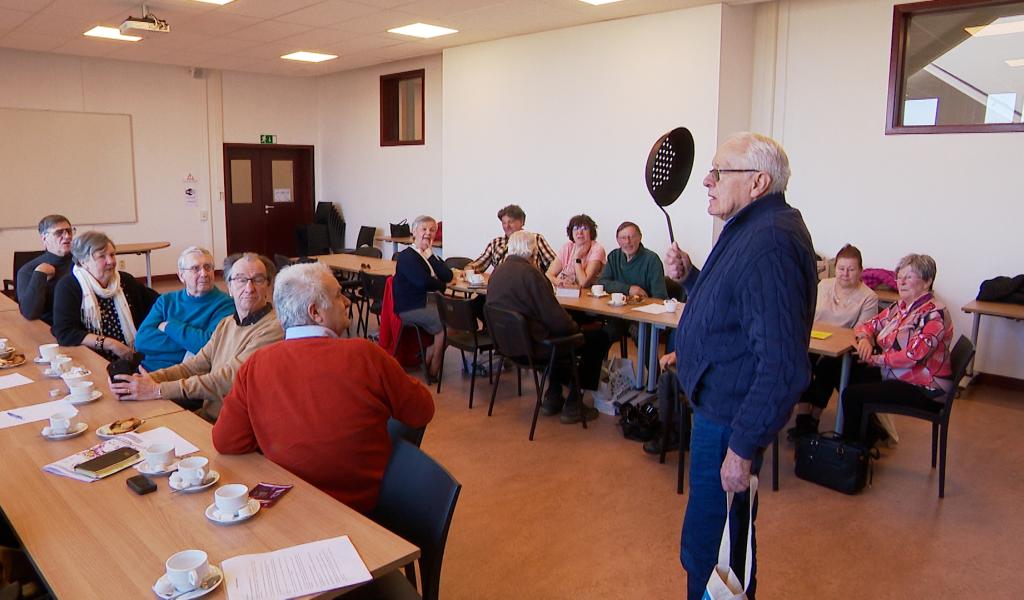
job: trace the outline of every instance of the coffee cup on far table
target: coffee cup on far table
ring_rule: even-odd
[[[176,474],[176,479],[180,480],[181,484],[188,487],[199,485],[205,480],[208,470],[208,466],[209,460],[204,457],[190,457],[179,462]]]
[[[59,354],[51,358],[50,363],[52,371],[57,374],[62,374],[65,370],[69,368],[72,361],[71,357]]]
[[[462,275],[468,279],[471,276],[475,274],[475,270],[467,268],[462,270]]]
[[[207,553],[197,549],[191,549],[178,552],[168,558],[165,564],[166,576],[177,592],[187,592],[197,589],[209,575],[210,567]]]
[[[0,338],[0,351],[4,351],[7,349],[8,339],[6,338]]]
[[[243,484],[228,484],[218,488],[215,493],[215,497],[216,511],[226,518],[246,517],[252,514],[249,508],[249,490],[247,486]]]
[[[484,278],[483,274],[478,274],[475,273],[467,275],[467,281],[472,284],[482,284],[485,278]]]
[[[59,349],[59,345],[55,343],[48,344],[39,345],[39,356],[43,361],[50,362],[58,353]]]
[[[673,312],[677,309],[678,305],[677,300],[671,298],[664,301],[664,305],[666,309]]]
[[[72,423],[78,412],[68,410],[53,413],[49,419],[49,433],[52,435],[64,435],[71,429]]]
[[[173,444],[169,443],[158,443],[149,445],[145,448],[143,453],[146,464],[150,471],[155,472],[162,472],[172,463],[175,457],[175,450]]]
[[[596,297],[603,296],[605,294],[604,285],[593,285],[591,288],[591,294]]]
[[[621,305],[625,303],[625,294],[621,293],[611,293],[611,299],[612,303],[616,305]]]
[[[89,381],[80,381],[69,384],[70,395],[73,402],[85,402],[91,399],[94,387],[94,383]]]

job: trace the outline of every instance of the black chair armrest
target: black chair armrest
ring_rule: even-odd
[[[3,279],[3,291],[13,291],[15,288],[15,284],[14,280],[10,279]]]
[[[541,344],[552,348],[556,351],[578,347],[584,345],[584,336],[580,333],[576,333],[567,336],[555,337],[545,339],[540,342]]]

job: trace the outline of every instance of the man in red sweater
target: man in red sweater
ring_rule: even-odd
[[[377,502],[380,485],[392,449],[386,423],[391,416],[413,428],[424,427],[433,417],[434,405],[430,390],[413,378],[383,349],[364,339],[337,339],[348,327],[348,301],[328,267],[320,263],[293,265],[279,272],[272,298],[286,339],[258,350],[241,366],[213,430],[213,443],[221,454],[240,454],[261,450],[266,457],[362,513],[372,510]]]

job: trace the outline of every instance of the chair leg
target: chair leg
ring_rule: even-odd
[[[518,395],[521,396],[522,394],[522,385],[521,368],[517,366],[517,377]]]
[[[473,403],[476,371],[475,366],[477,358],[478,353],[478,349],[474,347],[473,360],[473,365],[470,370],[471,380],[471,385],[469,397],[469,408],[472,409],[473,407]],[[466,355],[463,351],[463,357]]]
[[[772,451],[772,491],[778,491],[779,487],[779,438],[777,433],[772,445],[773,446]]]
[[[936,422],[932,422],[932,433],[931,456],[931,468],[935,469],[936,465],[936,455],[937,445],[939,434],[939,424]]]
[[[397,335],[393,346],[391,350],[391,355],[397,358],[397,353],[402,338],[405,330],[405,326],[400,326],[398,335]]]
[[[497,375],[495,377],[492,387],[492,393],[487,414],[488,414],[489,418],[492,414],[494,404],[497,390],[499,385],[502,367],[503,367],[505,358],[502,354],[499,359],[499,367]]]
[[[533,441],[543,394],[544,379],[546,379],[546,372],[539,381],[538,379],[537,369],[532,369],[536,393],[536,398],[529,436],[529,440]]]
[[[463,370],[464,374],[465,373],[469,372],[469,368],[467,365],[466,356],[465,351],[460,349],[461,359]]]
[[[439,394],[441,393],[441,383],[443,379],[444,367],[444,355],[447,349],[447,339],[446,333],[442,342],[442,359],[437,376],[437,384],[436,393]]]
[[[493,350],[488,350],[488,375],[489,383],[493,382]]]
[[[580,382],[576,357],[575,348],[570,348],[571,372],[573,380],[573,383],[579,395],[582,428],[585,430],[588,429],[586,414],[582,401],[583,397],[583,391]]]
[[[945,476],[946,468],[947,444],[948,424],[941,426],[939,458],[939,499],[944,498]]]
[[[624,334],[619,340],[620,344],[620,356],[624,359],[628,358],[628,348],[627,344],[628,336]]]
[[[420,330],[417,326],[415,330],[418,345],[420,358],[423,365],[425,379],[427,386],[430,386],[430,381],[429,364],[426,357],[425,350]]]

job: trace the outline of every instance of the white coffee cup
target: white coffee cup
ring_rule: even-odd
[[[613,304],[620,305],[625,303],[625,294],[621,293],[611,293],[611,300]]]
[[[60,344],[52,343],[50,344],[44,344],[39,346],[39,355],[42,360],[49,362],[58,354]]]
[[[175,450],[173,444],[169,443],[157,443],[147,446],[144,450],[144,458],[149,469],[155,472],[163,471],[172,463],[175,457]]]
[[[591,294],[598,297],[603,296],[605,292],[603,285],[593,285],[591,289]]]
[[[68,386],[72,400],[76,402],[84,402],[90,400],[93,392],[94,383],[89,381],[78,381],[69,384]]]
[[[165,564],[166,576],[178,592],[187,592],[195,589],[209,576],[210,568],[207,552],[196,549],[191,549],[178,552],[168,558]]]
[[[248,509],[249,502],[248,487],[243,484],[228,484],[218,488],[215,493],[215,502],[217,512],[226,517],[247,516],[252,513]]]
[[[467,274],[467,280],[472,284],[480,284],[484,282],[484,278],[483,274]]]
[[[65,410],[52,414],[49,420],[49,433],[52,435],[64,435],[70,430],[72,422],[78,412]]]
[[[204,457],[192,457],[179,461],[177,473],[183,485],[188,486],[193,486],[202,483],[206,476],[209,460]]]
[[[0,351],[3,351],[7,349],[8,338],[0,338]]]
[[[678,303],[675,299],[670,298],[664,301],[664,306],[669,310],[674,312],[677,309]]]
[[[467,278],[475,274],[475,270],[473,269],[464,269],[463,271],[463,275]]]
[[[69,368],[72,361],[71,357],[59,354],[52,357],[50,361],[51,368],[53,372],[62,374],[67,368]]]

